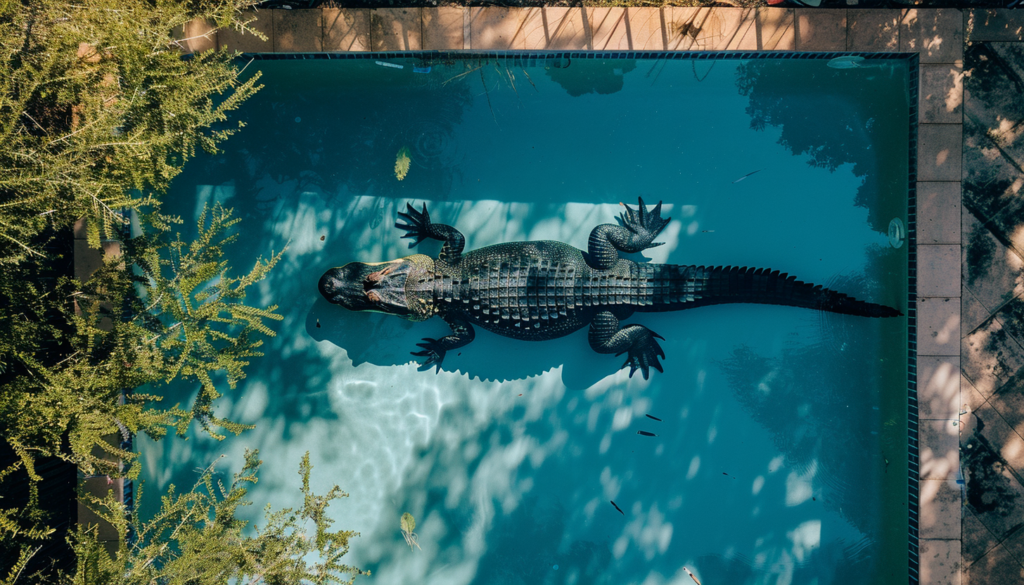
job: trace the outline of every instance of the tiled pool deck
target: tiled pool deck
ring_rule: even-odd
[[[291,53],[434,50],[493,50],[902,52],[918,54],[920,103],[917,148],[917,321],[919,449],[919,580],[926,585],[1024,583],[1024,369],[1024,125],[1024,11],[934,9],[888,10],[692,8],[444,8],[262,10],[253,26],[267,36],[267,41],[232,31],[214,31],[200,22],[185,28],[184,43],[191,52],[217,48],[253,53]]]

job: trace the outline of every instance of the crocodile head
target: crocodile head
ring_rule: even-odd
[[[430,279],[434,260],[427,255],[417,254],[408,257],[386,262],[370,263],[352,262],[343,266],[329,269],[320,279],[318,287],[321,294],[330,302],[355,311],[371,311],[400,316],[415,321],[426,319],[434,314],[428,295],[423,294],[423,286],[415,286]]]

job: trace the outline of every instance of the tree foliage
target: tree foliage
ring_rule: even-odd
[[[217,440],[249,427],[215,416],[216,399],[236,385],[281,315],[250,298],[248,291],[274,267],[282,253],[256,259],[250,269],[238,272],[224,261],[224,249],[235,240],[233,212],[216,204],[201,213],[196,240],[184,242],[176,230],[182,219],[160,213],[160,196],[199,148],[211,153],[242,124],[228,122],[228,115],[260,88],[257,74],[243,80],[231,53],[212,51],[183,58],[177,31],[196,18],[250,32],[242,12],[255,0],[0,0],[0,436],[15,458],[0,471],[0,583],[24,582],[39,576],[24,575],[29,560],[54,531],[38,502],[36,461],[52,456],[76,465],[82,475],[137,476],[138,455],[122,447],[121,439],[140,432],[155,438],[185,433],[193,420]],[[98,509],[119,531],[122,547],[114,557],[106,557],[94,535],[83,527],[75,537],[79,582],[137,582],[159,570],[162,582],[225,582],[230,575],[268,582],[293,582],[292,577],[335,582],[339,572],[359,573],[338,563],[351,532],[331,532],[324,511],[329,501],[344,495],[337,489],[318,497],[308,490],[309,459],[302,463],[304,506],[271,515],[256,537],[241,537],[244,524],[233,516],[260,464],[253,454],[228,488],[212,481],[212,468],[190,494],[166,494],[162,516],[146,523],[126,518],[114,500],[81,500]],[[120,238],[120,249],[85,283],[70,277],[67,269],[72,225],[84,216],[90,248]],[[200,390],[192,404],[162,404],[161,395],[167,383],[194,383]],[[28,478],[28,505],[17,509],[4,497],[7,488]],[[138,217],[142,234],[128,239],[129,217]],[[303,517],[315,521],[316,538],[304,538]],[[311,551],[321,554],[321,565],[307,565],[300,560]]]
[[[162,500],[161,509],[151,520],[142,521],[137,514],[126,515],[123,505],[111,496],[104,499],[90,498],[92,505],[118,530],[119,546],[115,554],[109,554],[97,540],[94,529],[80,527],[75,537],[76,551],[80,560],[73,582],[77,585],[128,585],[156,583],[222,584],[232,582],[243,584],[351,583],[356,575],[369,573],[344,564],[340,560],[349,550],[348,540],[359,534],[351,531],[333,531],[326,511],[332,501],[348,496],[336,485],[326,495],[316,495],[309,487],[311,467],[307,451],[300,464],[302,507],[273,511],[267,505],[265,525],[256,528],[253,537],[242,534],[247,522],[236,518],[237,508],[250,504],[245,500],[247,484],[256,484],[259,466],[258,451],[246,451],[244,466],[228,486],[215,479],[213,465],[206,468],[190,491],[179,495],[172,486]],[[320,558],[317,562],[307,562],[303,557],[311,552]],[[307,524],[313,522],[313,538],[307,536]]]
[[[24,3],[0,3],[0,210],[0,265],[44,255],[34,237],[48,226],[65,226],[84,216],[89,218],[89,242],[98,247],[101,237],[117,237],[117,226],[124,223],[122,208],[139,208],[152,202],[151,194],[162,192],[199,148],[211,152],[235,130],[213,127],[257,90],[258,75],[242,82],[227,53],[208,51],[183,60],[172,31],[197,17],[244,28],[246,23],[234,18],[240,9],[255,2],[242,0],[79,0],[36,0]]]

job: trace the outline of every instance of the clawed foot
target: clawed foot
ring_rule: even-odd
[[[437,339],[430,338],[424,338],[423,343],[418,343],[417,346],[423,348],[424,351],[412,352],[412,355],[419,357],[426,357],[427,359],[422,362],[419,367],[420,372],[426,370],[433,366],[436,373],[440,371],[441,365],[446,354],[446,350]]]
[[[639,369],[640,369],[645,380],[649,379],[649,369],[653,368],[662,373],[663,369],[658,358],[664,358],[665,354],[657,340],[665,338],[644,327],[636,326],[643,331],[635,337],[627,352],[621,352],[615,355],[628,354],[628,358],[621,368],[630,367],[629,378]]]
[[[422,205],[422,211],[417,211],[412,205],[407,203],[407,213],[398,212],[398,214],[401,219],[406,222],[405,224],[396,222],[395,227],[406,231],[407,233],[401,238],[415,238],[415,240],[409,244],[409,248],[413,248],[424,240],[431,237],[429,234],[431,224],[430,219],[425,203]]]
[[[626,204],[622,204],[625,210],[619,217],[623,225],[638,237],[643,248],[651,248],[663,244],[663,242],[652,242],[672,218],[661,218],[662,203],[660,201],[651,211],[647,210],[642,198],[638,198],[639,203],[638,210],[635,211]]]

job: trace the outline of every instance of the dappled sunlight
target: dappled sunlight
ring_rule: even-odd
[[[810,465],[803,473],[794,470],[790,472],[786,479],[786,491],[785,504],[788,506],[797,506],[804,503],[811,498],[814,492],[814,480],[817,470],[817,461],[812,461]]]
[[[613,546],[613,553],[616,558],[622,558],[629,547],[633,545],[640,549],[645,559],[649,561],[657,554],[664,554],[667,550],[671,541],[673,532],[673,526],[658,509],[657,503],[653,503],[646,512],[641,502],[635,502],[631,510],[632,518],[623,530],[623,534],[616,540]]]
[[[294,463],[311,451],[313,490],[321,494],[336,483],[351,496],[330,506],[335,526],[360,532],[344,561],[373,571],[373,583],[439,585],[693,583],[683,565],[704,583],[810,583],[844,567],[854,574],[874,575],[890,542],[877,515],[889,490],[883,482],[906,471],[886,434],[879,396],[901,372],[876,358],[901,325],[838,317],[850,326],[825,325],[813,311],[764,305],[733,305],[628,317],[664,336],[665,372],[629,378],[621,356],[597,355],[589,348],[586,329],[546,343],[517,341],[478,329],[474,342],[447,355],[440,372],[422,371],[411,353],[422,338],[448,334],[440,318],[414,323],[388,315],[350,312],[326,302],[316,290],[320,274],[351,261],[375,262],[441,250],[434,240],[411,249],[393,225],[408,204],[427,207],[433,222],[452,225],[465,234],[468,249],[523,239],[560,241],[584,250],[595,225],[615,222],[622,205],[664,200],[662,215],[672,218],[654,248],[629,257],[639,262],[772,267],[819,284],[832,283],[837,273],[878,268],[899,274],[898,256],[870,255],[881,237],[871,224],[882,184],[880,131],[865,124],[875,114],[827,96],[820,102],[786,98],[787,113],[809,133],[752,129],[745,110],[755,98],[770,103],[793,82],[808,84],[812,64],[800,63],[801,75],[771,69],[768,82],[749,95],[736,92],[742,62],[721,62],[698,78],[683,60],[634,70],[612,61],[591,68],[574,60],[556,76],[530,74],[537,91],[498,86],[483,96],[479,76],[450,79],[474,63],[434,64],[436,74],[400,78],[370,63],[352,63],[323,75],[315,92],[303,90],[319,70],[301,62],[296,71],[266,61],[266,92],[255,98],[244,130],[221,157],[203,157],[187,169],[171,203],[191,214],[198,201],[222,200],[245,216],[231,260],[241,263],[289,246],[275,270],[258,288],[258,302],[279,305],[284,319],[247,370],[247,378],[218,402],[216,413],[257,428],[219,443],[190,429],[189,441],[139,442],[148,481],[181,483],[223,452],[225,473],[237,466],[246,447],[257,447],[266,464],[248,497],[278,508],[292,506],[300,480]],[[566,79],[615,76],[620,91],[567,96]],[[841,111],[848,144],[819,149],[817,125],[829,127]],[[398,519],[407,512],[417,519],[418,550],[406,545]],[[905,298],[902,285],[886,281],[867,291],[872,299]],[[712,109],[697,120],[675,105],[692,94]],[[401,183],[392,173],[396,151],[410,149],[411,170]],[[593,161],[593,146],[608,139],[613,127],[615,155]],[[858,346],[840,354],[827,342],[841,333]],[[817,72],[850,84],[865,82],[818,64]],[[336,105],[356,96],[366,105],[358,113]],[[175,400],[187,405],[194,388],[180,388]],[[255,506],[242,512],[258,525],[263,511]],[[577,128],[576,132],[541,134],[554,126]]]
[[[921,407],[923,411],[935,413],[948,412],[957,412],[960,406],[960,370],[954,363],[942,362],[933,370],[927,378],[919,381],[919,400],[923,403]]]

